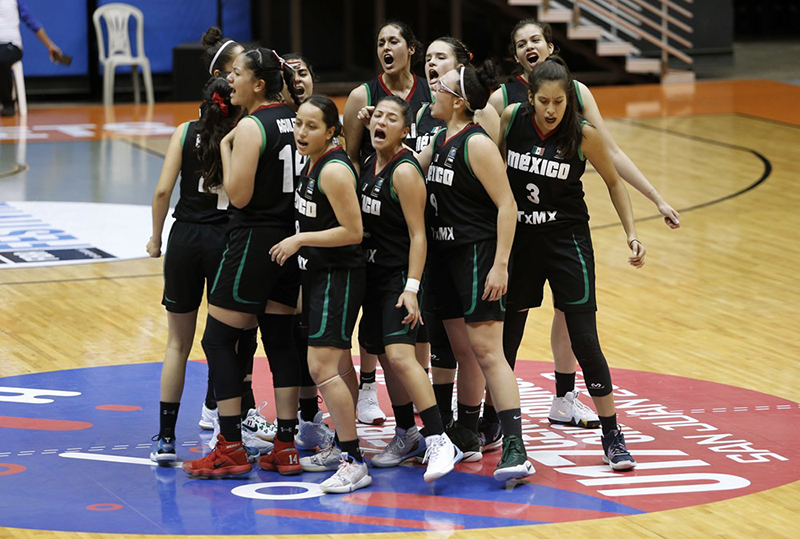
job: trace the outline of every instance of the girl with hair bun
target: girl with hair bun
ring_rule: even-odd
[[[203,65],[211,77],[226,77],[232,68],[233,62],[238,55],[244,51],[243,46],[233,40],[223,37],[220,28],[215,26],[209,28],[201,38],[201,43],[205,49],[202,58]]]
[[[161,237],[173,190],[180,176],[180,196],[173,215],[175,221],[171,229],[165,255],[163,304],[167,310],[168,324],[168,341],[161,376],[160,428],[150,458],[162,466],[177,462],[175,447],[175,427],[184,384],[186,363],[193,344],[198,309],[202,300],[204,287],[212,283],[224,249],[228,199],[221,185],[220,145],[223,138],[234,126],[240,110],[230,102],[231,88],[223,78],[211,78],[203,91],[203,113],[200,119],[180,124],[171,138],[153,200],[153,233],[145,249],[152,258],[160,257],[162,249]],[[213,403],[213,389],[208,392]]]
[[[458,419],[447,435],[454,441],[459,437],[477,439],[478,413],[485,384],[496,398],[495,404],[504,432],[502,456],[494,473],[498,481],[523,478],[533,473],[533,466],[527,458],[522,438],[519,392],[514,374],[502,354],[503,298],[507,290],[509,257],[514,235],[516,207],[497,147],[483,128],[473,122],[474,112],[486,106],[496,78],[495,66],[489,60],[477,68],[467,65],[441,75],[434,88],[436,98],[431,106],[432,117],[445,121],[446,128],[438,132],[431,143],[419,156],[419,162],[427,172],[428,205],[427,216],[430,243],[428,272],[429,288],[435,290],[434,313],[443,320],[453,349],[463,346],[470,347],[486,380],[461,375],[458,384],[468,386],[460,395]],[[471,358],[457,356],[465,368]]]
[[[365,261],[360,245],[363,234],[357,191],[357,174],[346,153],[336,140],[341,131],[337,106],[327,97],[311,96],[299,107],[294,132],[298,153],[307,158],[294,194],[295,234],[272,246],[269,253],[273,261],[281,265],[289,263],[299,265],[303,288],[303,315],[308,327],[308,364],[311,376],[327,404],[336,432],[335,443],[314,456],[302,458],[300,463],[305,471],[336,471],[319,486],[325,493],[346,493],[369,486],[372,480],[359,447],[355,421],[355,403],[357,396],[357,382],[350,352],[352,335],[365,290]]]

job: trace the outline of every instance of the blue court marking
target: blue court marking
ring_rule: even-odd
[[[101,533],[250,535],[402,532],[423,531],[390,523],[395,519],[417,524],[432,523],[445,529],[460,526],[467,529],[538,524],[542,520],[526,520],[513,510],[489,516],[450,512],[441,497],[471,500],[517,504],[521,511],[533,506],[553,507],[563,520],[570,510],[590,510],[609,515],[636,514],[642,511],[606,499],[536,484],[536,478],[509,491],[489,476],[454,472],[431,485],[423,483],[423,466],[405,466],[389,469],[372,469],[373,485],[354,494],[367,494],[383,500],[382,506],[350,503],[345,496],[331,495],[295,500],[250,499],[232,494],[232,488],[247,484],[292,482],[319,483],[328,477],[328,473],[309,473],[285,478],[273,472],[254,471],[247,480],[192,480],[181,469],[59,457],[65,451],[146,459],[149,455],[150,437],[158,431],[158,402],[160,362],[59,371],[0,378],[0,387],[81,392],[76,396],[39,396],[54,402],[37,404],[13,402],[14,394],[0,388],[0,425],[4,418],[28,418],[32,421],[49,419],[91,423],[92,427],[62,432],[1,427],[3,443],[0,452],[0,504],[10,509],[0,512],[0,527]],[[188,460],[200,456],[182,443],[205,443],[210,434],[202,434],[196,423],[205,390],[207,366],[189,361],[184,396],[177,429],[179,459]],[[430,510],[390,507],[388,502],[395,493],[418,497]],[[326,514],[375,518],[377,523],[325,520]],[[93,511],[86,508],[96,504],[119,504],[119,510]],[[97,410],[99,405],[142,407],[133,411]],[[303,489],[289,487],[260,490],[272,494],[289,494]],[[314,512],[305,518],[279,515],[283,510]],[[3,474],[8,463],[25,466],[24,472]],[[259,509],[276,509],[278,515],[258,514]]]

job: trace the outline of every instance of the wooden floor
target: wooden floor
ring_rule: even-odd
[[[764,81],[737,81],[668,87],[648,86],[596,89],[595,94],[617,141],[682,216],[682,228],[671,232],[656,215],[653,205],[632,191],[639,235],[648,250],[646,266],[638,272],[626,265],[625,235],[618,224],[601,179],[593,172],[585,177],[597,259],[599,322],[604,351],[613,367],[677,375],[741,387],[800,401],[799,333],[800,327],[800,287],[798,283],[800,224],[800,87]],[[142,260],[51,268],[0,269],[0,377],[80,367],[160,361],[165,347],[166,322],[161,302],[160,260]],[[775,489],[712,504],[650,514],[520,528],[438,534],[407,534],[416,537],[489,537],[501,539],[563,536],[576,537],[796,537],[800,518],[800,481]],[[549,307],[537,310],[529,323],[520,357],[532,360],[549,360]],[[108,120],[100,107],[31,110],[28,125],[59,123],[68,117],[99,124]],[[195,105],[157,105],[152,120],[176,123],[196,115]],[[0,537],[97,537],[101,535],[0,529]],[[114,119],[144,116],[131,106],[117,108]],[[134,140],[156,151],[164,150],[165,138]],[[199,331],[192,357],[201,358]]]

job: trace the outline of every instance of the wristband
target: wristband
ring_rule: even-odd
[[[640,243],[638,244],[643,245],[641,241],[635,238],[633,239],[632,239],[628,242],[629,248],[632,248],[632,244],[635,242]]]
[[[404,291],[409,291],[415,294],[419,292],[420,285],[420,281],[416,279],[409,278],[406,283]]]

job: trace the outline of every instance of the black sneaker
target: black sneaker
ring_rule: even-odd
[[[452,442],[462,451],[463,455],[461,462],[473,462],[481,460],[482,456],[478,434],[465,427],[456,421],[445,431]]]
[[[482,416],[479,421],[478,432],[479,444],[482,452],[488,452],[496,450],[502,446],[502,430],[500,422],[486,422]]]
[[[504,482],[509,480],[520,479],[524,478],[535,473],[534,467],[528,458],[522,439],[515,435],[510,435],[503,438],[502,444],[503,448],[502,456],[494,472],[494,478],[499,481]]]
[[[609,464],[612,470],[619,471],[630,470],[636,467],[636,462],[626,447],[623,434],[618,428],[610,431],[602,436],[602,444],[604,452],[603,458],[603,462]]]

